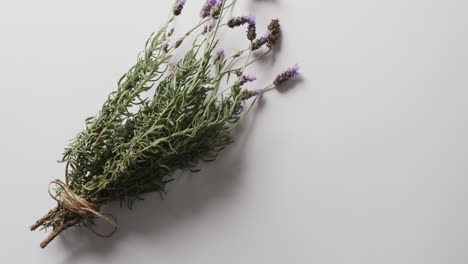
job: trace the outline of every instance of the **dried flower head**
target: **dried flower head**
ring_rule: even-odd
[[[279,20],[277,19],[273,19],[270,23],[267,28],[271,33],[268,43],[266,45],[270,48],[276,43],[279,37],[280,33],[280,27]]]
[[[186,0],[178,0],[174,6],[173,9],[173,14],[176,16],[180,15],[184,6],[186,2]]]
[[[298,75],[299,75],[299,67],[296,63],[294,66],[289,68],[283,72],[278,75],[275,79],[273,83],[273,84],[278,85],[279,85],[289,80]]]

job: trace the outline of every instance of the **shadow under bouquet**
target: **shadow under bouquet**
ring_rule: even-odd
[[[49,185],[49,195],[58,202],[56,206],[29,228],[34,230],[40,227],[54,229],[39,246],[44,247],[65,229],[77,225],[84,225],[99,236],[108,237],[118,229],[118,222],[113,216],[100,212],[101,204],[116,200],[127,203],[129,207],[144,194],[150,192],[164,193],[166,184],[174,179],[170,177],[176,170],[187,170],[195,172],[197,164],[202,161],[212,161],[223,148],[234,141],[231,131],[249,111],[259,96],[266,90],[271,89],[298,75],[297,65],[276,76],[271,83],[260,89],[250,90],[242,88],[245,83],[255,81],[256,77],[246,74],[247,67],[269,53],[277,41],[280,34],[280,25],[277,19],[271,20],[264,34],[258,37],[254,16],[227,17],[228,12],[236,1],[207,0],[201,8],[200,21],[191,29],[173,40],[175,32],[171,22],[182,13],[186,0],[176,0],[164,25],[147,40],[143,51],[138,55],[136,64],[119,79],[116,91],[112,91],[97,115],[86,119],[86,128],[76,136],[65,150],[61,162],[66,164],[65,179],[52,181]],[[219,30],[246,26],[247,46],[228,55],[218,45]],[[100,218],[113,225],[113,231],[107,234],[98,233],[93,227],[95,218]],[[174,60],[174,51],[187,47],[180,59]],[[183,41],[190,36],[193,40],[189,46]],[[244,107],[247,100],[251,100],[249,108],[245,111]],[[262,52],[253,57],[253,51]]]

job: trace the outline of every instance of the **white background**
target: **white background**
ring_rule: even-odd
[[[203,165],[201,173],[180,175],[169,187],[167,197],[162,201],[157,194],[145,196],[146,200],[137,203],[132,212],[113,203],[102,209],[115,215],[120,221],[120,230],[110,239],[100,239],[85,229],[68,229],[44,250],[38,245],[47,235],[43,232],[30,232],[28,227],[55,204],[47,193],[47,182],[63,176],[63,164],[56,163],[69,140],[84,127],[84,119],[96,113],[119,78],[133,64],[147,37],[164,21],[172,1],[149,0],[13,1],[0,2],[0,100],[1,122],[0,262],[5,263],[312,263],[401,264],[468,263],[468,162],[468,88],[468,35],[467,0],[328,0],[324,1],[258,0],[239,0],[234,15],[255,14],[261,34],[270,18],[278,17],[282,25],[282,41],[274,55],[248,70],[259,78],[250,88],[257,88],[270,82],[278,72],[297,62],[301,67],[302,77],[278,91],[267,92],[247,119],[236,130],[236,143],[223,151],[216,162]],[[196,22],[202,0],[189,0],[182,16],[175,21],[181,33]],[[243,28],[223,34],[225,50],[247,47]]]

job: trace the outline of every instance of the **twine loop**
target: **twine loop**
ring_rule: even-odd
[[[48,190],[50,196],[55,200],[62,206],[72,212],[80,216],[84,221],[89,230],[101,237],[106,238],[110,237],[117,231],[118,227],[118,222],[116,218],[112,215],[108,214],[104,214],[99,212],[100,204],[95,204],[87,201],[83,198],[73,193],[67,185],[62,181],[57,179],[49,183]],[[113,225],[113,230],[107,234],[103,234],[98,232],[92,228],[89,219],[93,217],[98,217],[104,220]],[[50,190],[50,184],[55,184],[62,188],[62,191],[59,198],[52,194]],[[112,218],[113,220],[109,219],[108,217]]]

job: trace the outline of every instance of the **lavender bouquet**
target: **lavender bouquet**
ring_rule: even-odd
[[[231,131],[249,111],[259,97],[265,90],[273,88],[298,75],[297,65],[280,74],[263,88],[253,90],[243,89],[244,83],[256,81],[256,77],[247,73],[248,66],[271,51],[280,36],[280,25],[277,19],[271,20],[264,34],[258,37],[254,16],[225,17],[235,1],[207,0],[200,12],[201,21],[190,30],[174,40],[172,36],[177,35],[171,22],[182,13],[186,0],[178,0],[174,4],[165,24],[148,39],[134,66],[118,80],[117,89],[110,94],[97,115],[86,119],[86,128],[76,136],[65,150],[61,162],[66,164],[65,179],[49,183],[49,195],[57,201],[57,206],[31,226],[31,230],[50,227],[54,230],[39,246],[44,247],[65,229],[77,225],[83,225],[99,236],[108,237],[118,229],[117,219],[99,211],[103,203],[116,200],[127,203],[130,208],[135,200],[140,199],[142,194],[150,192],[164,192],[166,184],[173,180],[171,176],[175,170],[195,171],[198,162],[215,160],[218,152],[233,141]],[[218,45],[218,31],[242,26],[246,27],[247,46],[228,55]],[[102,218],[114,227],[112,233],[102,234],[93,229],[95,218]],[[180,59],[174,61],[173,54],[176,49],[182,49],[184,40],[191,35],[194,40]],[[244,111],[244,105],[252,98],[248,110]],[[252,51],[262,52],[253,59]],[[238,64],[241,59],[244,63]]]

